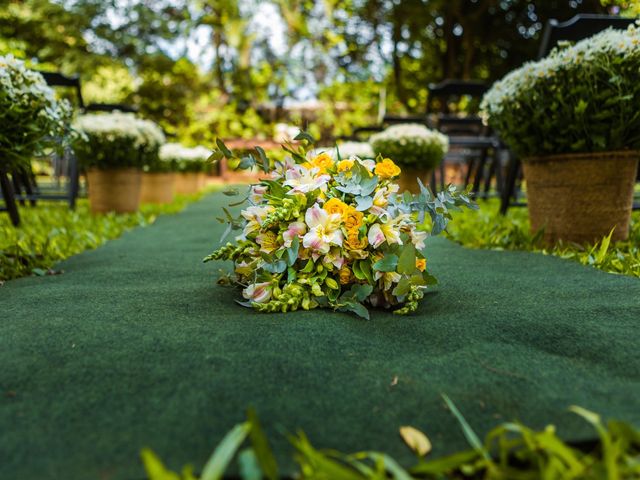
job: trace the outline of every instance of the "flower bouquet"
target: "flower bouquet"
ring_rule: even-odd
[[[242,230],[233,243],[228,243],[204,259],[234,261],[234,273],[222,277],[220,283],[242,286],[243,305],[264,312],[284,312],[322,307],[351,312],[369,319],[368,307],[394,308],[394,313],[405,314],[416,310],[426,288],[437,281],[427,270],[427,260],[423,252],[428,234],[423,227],[426,213],[431,217],[431,234],[437,234],[444,230],[453,210],[465,207],[475,208],[467,194],[450,187],[434,196],[420,181],[420,194],[414,195],[406,192],[400,196],[394,180],[401,170],[391,159],[379,157],[375,160],[363,160],[355,156],[335,160],[326,151],[313,156],[307,155],[314,140],[305,132],[297,136],[298,145],[286,144],[282,147],[291,155],[283,163],[270,160],[262,149],[256,148],[259,158],[249,155],[239,159],[219,140],[212,156],[215,161],[225,157],[240,168],[260,167],[269,177],[250,187],[247,198],[233,205],[249,202],[237,218],[226,208],[226,218],[219,220],[229,224],[223,238],[233,230]],[[238,194],[236,189],[225,194]]]

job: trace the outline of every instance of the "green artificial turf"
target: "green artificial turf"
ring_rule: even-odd
[[[409,465],[414,459],[399,438],[398,427],[411,424],[429,435],[437,455],[467,447],[457,422],[444,406],[439,393],[447,393],[480,436],[501,421],[519,419],[535,429],[554,422],[563,438],[577,440],[593,437],[593,430],[565,410],[573,404],[640,425],[640,366],[638,324],[640,317],[640,280],[613,275],[540,254],[468,250],[440,238],[428,242],[429,265],[441,285],[426,297],[417,315],[402,317],[375,311],[370,322],[347,314],[319,311],[285,314],[257,314],[234,303],[235,291],[215,285],[216,264],[202,264],[200,259],[216,247],[223,227],[214,220],[227,198],[218,194],[192,205],[178,216],[162,217],[152,227],[134,230],[96,250],[83,253],[62,263],[64,275],[26,278],[7,282],[0,291],[0,479],[131,479],[144,477],[137,453],[143,445],[151,447],[174,469],[191,462],[198,470],[224,433],[243,418],[247,405],[255,406],[283,464],[291,467],[289,444],[283,434],[302,427],[316,446],[351,451],[363,449],[384,450]]]

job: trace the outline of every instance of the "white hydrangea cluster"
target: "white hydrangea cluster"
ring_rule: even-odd
[[[212,152],[205,147],[199,146],[192,148],[186,147],[178,143],[167,143],[162,146],[160,150],[160,158],[165,161],[173,160],[178,161],[204,161],[208,159]]]
[[[421,164],[427,167],[432,167],[441,162],[449,147],[449,141],[447,136],[437,131],[432,130],[421,124],[398,124],[390,127],[381,132],[371,136],[370,142],[376,155],[380,154],[394,159],[399,164]]]
[[[55,143],[54,138],[67,135],[72,106],[66,101],[60,101],[56,99],[54,92],[46,83],[41,74],[27,68],[23,62],[9,55],[0,57],[0,157],[6,160],[28,161],[29,156]]]
[[[134,114],[115,111],[110,113],[95,113],[82,115],[77,118],[74,124],[75,128],[84,134],[101,137],[105,140],[112,142],[121,139],[132,139],[136,148],[159,148],[165,141],[165,135],[157,124],[149,120],[138,119]]]
[[[363,159],[372,159],[376,157],[370,143],[366,142],[345,142],[338,145],[338,150],[334,148],[329,152],[335,160],[337,157],[338,151],[342,159],[354,157],[354,156]]]
[[[553,51],[549,56],[538,61],[526,63],[521,67],[511,72],[501,80],[495,83],[485,95],[481,104],[481,110],[486,121],[490,116],[500,114],[505,106],[517,100],[517,95],[536,88],[537,83],[554,76],[561,70],[573,68],[597,61],[604,56],[627,57],[634,56],[640,58],[640,27],[631,24],[626,30],[615,30],[611,28],[579,42],[572,46],[561,46]]]
[[[175,165],[175,170],[183,172],[204,171],[208,164],[208,160],[211,155],[211,150],[203,146],[199,146],[191,148],[182,145],[178,143],[168,143],[161,146],[159,155],[162,162],[170,162]]]

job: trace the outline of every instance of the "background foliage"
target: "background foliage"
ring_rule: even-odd
[[[312,134],[323,136],[349,133],[354,126],[375,122],[380,104],[391,112],[421,112],[425,108],[427,84],[447,77],[478,78],[490,82],[535,56],[544,22],[550,17],[566,20],[578,12],[605,12],[609,9],[634,8],[631,2],[608,2],[603,6],[599,0],[552,0],[544,1],[510,0],[405,0],[396,3],[383,0],[160,0],[153,2],[85,0],[4,0],[0,9],[0,53],[14,53],[40,68],[81,74],[87,102],[130,103],[182,140],[193,143],[212,141],[217,133],[223,137],[250,137],[271,136],[274,121],[285,120],[303,123],[313,121]],[[291,99],[321,99],[322,108],[282,110]]]

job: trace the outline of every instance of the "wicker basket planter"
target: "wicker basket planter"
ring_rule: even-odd
[[[134,212],[138,209],[140,196],[141,178],[142,174],[138,169],[132,168],[108,170],[92,169],[87,171],[87,176],[89,191],[89,199],[92,212],[99,213],[114,211],[118,213],[127,213]]]
[[[640,153],[636,151],[619,151],[592,153],[555,155],[523,159],[524,174],[526,181],[531,227],[534,232],[544,227],[544,238],[547,243],[553,243],[559,240],[583,243],[596,241],[607,235],[615,227],[611,240],[623,240],[628,238],[634,186]]]
[[[428,186],[431,180],[433,170],[431,169],[414,166],[404,165],[400,165],[401,173],[397,180],[397,182],[400,188],[399,192],[408,191],[415,194],[420,194],[420,188],[417,179],[419,178],[424,185]]]
[[[174,173],[143,173],[140,192],[140,202],[143,203],[165,204],[173,202],[174,197]]]
[[[199,173],[193,172],[186,172],[182,173],[176,173],[174,182],[174,190],[176,194],[189,194],[197,192],[199,189]]]

